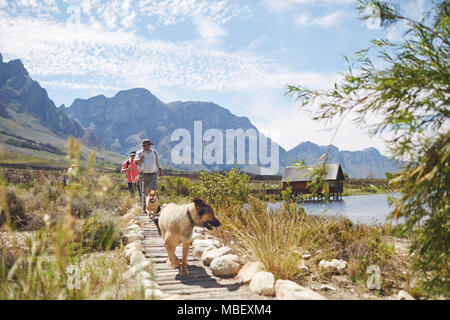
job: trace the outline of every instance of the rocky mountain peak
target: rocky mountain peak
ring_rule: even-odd
[[[13,59],[15,60],[12,60],[7,63],[7,67],[10,71],[12,73],[18,76],[24,76],[28,77],[29,76],[28,72],[25,68],[21,60],[17,59]]]
[[[29,114],[33,119],[31,122],[37,122],[54,134],[60,137],[64,137],[73,136],[81,139],[89,145],[103,146],[103,144],[95,137],[90,133],[82,128],[79,123],[69,118],[65,113],[60,111],[49,97],[46,90],[40,86],[38,82],[33,80],[29,75],[20,59],[15,59],[5,63],[0,63],[0,94],[2,105],[5,105],[5,112],[0,116],[12,118],[23,125],[31,128],[33,124],[23,116],[24,113]],[[28,123],[23,122],[28,121]]]

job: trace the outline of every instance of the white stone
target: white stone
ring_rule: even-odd
[[[145,292],[145,299],[158,299],[158,300],[167,298],[169,296],[160,290],[158,289],[146,289]]]
[[[193,231],[192,238],[190,239],[195,240],[200,240],[205,239],[205,236],[201,234],[194,232]]]
[[[415,300],[414,297],[412,297],[409,293],[404,290],[400,290],[400,291],[397,296],[397,300]]]
[[[132,242],[126,245],[125,247],[125,251],[130,250],[137,249],[141,251],[145,251],[144,250],[143,242],[139,240]]]
[[[142,233],[130,233],[126,235],[125,234],[124,239],[126,244],[128,244],[138,240],[142,241],[144,238]]]
[[[131,261],[131,257],[133,254],[133,253],[137,252],[141,254],[143,254],[143,251],[138,248],[131,248],[124,251],[124,256],[130,263]]]
[[[298,265],[297,268],[298,271],[303,272],[310,273],[309,267],[303,264],[304,265]]]
[[[325,260],[321,260],[319,263],[319,267],[331,271],[337,271],[341,272],[345,271],[347,264],[347,262],[343,260],[335,259],[334,259],[330,261]]]
[[[134,250],[130,256],[130,262],[131,266],[135,266],[145,261],[145,257],[143,253],[141,251],[135,250]]]
[[[141,271],[136,274],[136,278],[140,281],[147,279],[147,280],[151,280],[152,278],[151,274],[149,272],[145,271]]]
[[[195,240],[192,242],[193,250],[194,255],[201,256],[206,248],[219,247],[220,245],[219,241],[215,240],[201,239],[197,240]]]
[[[334,287],[324,284],[322,284],[319,289],[319,290],[324,291],[335,291],[338,290]]]
[[[155,282],[151,280],[147,279],[143,279],[142,281],[141,279],[141,285],[146,289],[160,289],[159,285]]]
[[[341,271],[345,270],[347,266],[347,262],[343,260],[333,259],[330,264],[331,266],[339,271]]]
[[[151,274],[152,272],[153,266],[151,261],[147,260],[145,260],[145,261],[130,268],[125,274],[126,278],[134,276],[142,271],[145,271]]]
[[[236,275],[239,271],[241,267],[241,264],[237,255],[231,254],[226,254],[228,255],[221,256],[217,258],[213,259],[210,265],[210,269],[215,276],[224,277],[232,277]]]
[[[134,208],[130,208],[127,212],[122,218],[126,221],[127,221],[133,218],[137,215],[140,214],[141,210],[141,209],[137,207],[132,207]]]
[[[303,254],[302,257],[302,259],[307,260],[313,255],[308,253],[307,254]]]
[[[258,271],[253,277],[250,282],[249,288],[251,291],[260,295],[270,296],[274,296],[275,294],[275,288],[274,290],[275,280],[274,276],[272,273],[264,271]]]
[[[204,251],[201,257],[201,260],[204,265],[209,266],[212,260],[216,258],[227,254],[231,254],[232,253],[232,249],[226,246],[225,246],[218,248],[214,248],[207,250]]]
[[[280,300],[326,300],[326,298],[310,289],[303,287],[292,281],[288,280],[277,280],[275,284],[275,288],[276,298]]]
[[[138,232],[142,229],[141,228],[140,226],[136,224],[133,224],[129,226],[126,229],[127,231]]]
[[[253,276],[259,271],[263,271],[264,269],[264,265],[260,262],[248,262],[242,267],[236,277],[236,280],[240,281],[242,283],[246,283],[250,282]]]

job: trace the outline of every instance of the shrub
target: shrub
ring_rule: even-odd
[[[44,216],[42,213],[36,212],[34,214],[30,214],[27,219],[28,222],[27,222],[26,226],[23,227],[23,230],[29,231],[38,230],[44,227],[45,225]]]
[[[117,226],[117,223],[112,215],[104,210],[104,212],[100,211],[95,213],[92,217],[84,221],[83,224],[81,234],[81,244],[85,250],[90,250],[94,249],[99,250],[110,250],[120,246],[122,233]]]
[[[76,217],[80,218],[84,218],[88,216],[92,212],[92,208],[91,205],[92,205],[88,199],[80,197],[75,197],[72,199],[71,210],[71,214]]]
[[[27,221],[25,213],[25,208],[23,200],[16,195],[15,191],[11,190],[7,190],[5,197],[5,201],[6,207],[1,209],[0,220],[0,225],[3,225],[8,219],[7,215],[9,215],[10,222],[12,228],[16,229],[20,229],[26,226]]]
[[[191,192],[192,185],[189,179],[184,177],[165,177],[163,183],[162,183],[160,188],[162,192],[168,196],[189,196]]]
[[[222,222],[222,226],[215,232],[228,242],[234,241],[240,254],[250,260],[259,261],[264,264],[266,270],[272,272],[278,278],[284,278],[291,279],[295,278],[298,274],[297,266],[300,258],[295,252],[298,248],[298,236],[301,232],[301,221],[304,214],[301,208],[293,212],[288,213],[282,207],[276,212],[268,212],[266,203],[255,198],[249,198],[249,205],[242,208],[236,205],[232,208],[220,208],[217,213],[218,218]]]
[[[213,204],[217,208],[223,206],[227,207],[236,203],[245,203],[248,199],[250,192],[250,188],[248,184],[250,178],[248,175],[241,173],[239,169],[235,168],[228,171],[224,174],[213,172],[214,173],[202,172],[199,173],[199,182],[194,184],[192,188],[192,194],[204,200]]]
[[[13,253],[5,246],[1,248],[0,249],[0,277],[5,277],[7,273],[13,265],[15,261],[15,259]]]

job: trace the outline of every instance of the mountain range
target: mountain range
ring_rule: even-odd
[[[79,122],[68,117],[65,112],[60,111],[49,97],[46,90],[40,86],[38,82],[32,79],[21,61],[17,59],[7,62],[3,62],[3,58],[0,52],[0,146],[3,154],[8,153],[12,154],[19,153],[47,160],[54,163],[56,159],[63,160],[66,152],[66,139],[71,136],[81,140],[84,145],[100,151],[106,161],[118,161],[120,157],[106,150],[104,143],[89,131],[84,129]],[[83,148],[84,156],[88,152],[87,148]]]
[[[123,160],[131,150],[139,148],[144,138],[151,138],[161,157],[162,165],[187,170],[224,170],[234,167],[236,164],[197,163],[175,163],[171,160],[173,148],[179,142],[170,140],[174,130],[182,128],[194,139],[194,121],[201,121],[203,134],[209,129],[214,129],[225,136],[227,130],[249,130],[259,136],[259,131],[248,118],[235,115],[227,109],[212,102],[193,101],[164,103],[146,89],[140,88],[120,91],[112,97],[100,95],[86,99],[76,99],[67,109],[64,105],[58,108],[49,98],[46,91],[36,81],[32,80],[20,60],[12,60],[7,63],[3,62],[0,53],[0,143],[14,152],[24,152],[31,148],[40,149],[42,153],[62,151],[61,141],[71,136],[81,139],[85,145],[108,153],[118,162],[121,154]],[[269,139],[267,143],[276,145],[279,149],[279,167],[277,173],[282,173],[284,167],[302,159],[309,165],[315,165],[324,152],[329,151],[329,163],[340,163],[347,174],[354,178],[385,178],[385,172],[397,172],[399,169],[393,161],[382,155],[374,147],[359,151],[340,151],[334,146],[319,146],[310,142],[303,142],[288,151]],[[251,136],[242,146],[234,141],[234,160],[239,152],[245,152],[245,159],[249,159]],[[264,163],[258,158],[256,163],[239,165],[243,170],[254,173],[260,173]],[[194,148],[191,148],[191,158],[194,159]],[[200,141],[202,147],[206,147],[208,143]],[[222,150],[226,152],[224,140]]]

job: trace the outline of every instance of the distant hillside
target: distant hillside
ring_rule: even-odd
[[[46,90],[30,77],[22,62],[18,59],[4,62],[0,53],[0,147],[3,152],[20,153],[31,155],[34,157],[48,159],[53,162],[56,158],[59,162],[64,161],[66,139],[71,136],[81,140],[85,146],[94,147],[104,151],[105,147],[102,141],[75,121],[59,110],[48,96]],[[116,157],[110,153],[108,157]]]
[[[165,104],[147,90],[139,88],[118,92],[114,97],[108,98],[102,95],[86,99],[76,99],[65,112],[71,117],[77,120],[85,127],[101,139],[111,150],[125,154],[131,150],[140,148],[142,140],[147,137],[151,138],[161,156],[163,164],[171,167],[192,170],[224,170],[232,168],[235,164],[176,164],[171,161],[171,149],[178,143],[170,141],[172,132],[180,127],[189,131],[192,139],[194,139],[194,121],[201,121],[203,134],[208,128],[217,129],[225,135],[226,129],[253,129],[258,133],[257,129],[248,118],[234,115],[229,110],[211,102],[197,102],[193,101],[183,102],[179,101]],[[260,173],[257,165],[247,165],[240,165],[245,171]],[[280,147],[280,157],[285,159],[287,155],[286,151]],[[235,159],[239,147],[235,147]],[[245,151],[248,158],[248,143]]]
[[[345,173],[346,173],[352,178],[385,178],[385,172],[389,172],[394,173],[399,171],[399,167],[396,162],[384,156],[375,148],[368,148],[361,151],[340,151],[336,146],[319,146],[316,144],[309,142],[303,142],[287,152],[288,154],[298,160],[305,160],[306,165],[312,165],[317,164],[318,160],[325,152],[329,151],[328,163],[340,163]]]
[[[234,167],[236,163],[226,164],[209,164],[204,161],[199,164],[176,164],[172,162],[171,151],[178,141],[171,141],[171,135],[176,129],[185,128],[191,137],[192,147],[194,137],[194,121],[201,121],[203,135],[207,129],[216,129],[225,139],[227,130],[254,130],[258,136],[259,132],[248,118],[235,115],[225,108],[211,102],[190,101],[186,102],[177,101],[165,104],[145,88],[140,88],[121,91],[111,98],[101,95],[86,99],[77,99],[67,108],[63,105],[58,108],[48,96],[46,90],[31,78],[20,60],[14,60],[4,63],[0,53],[0,147],[5,156],[0,158],[0,162],[7,163],[13,159],[29,163],[33,159],[45,159],[44,161],[64,160],[66,138],[71,136],[81,139],[84,145],[98,149],[97,160],[111,163],[120,163],[130,150],[140,148],[143,138],[151,138],[156,145],[164,166],[186,170],[226,170]],[[374,147],[355,152],[341,151],[331,145],[329,163],[341,163],[345,172],[352,178],[385,178],[385,172],[397,172],[398,168],[394,162],[381,155]],[[302,159],[309,165],[315,164],[328,147],[320,146],[310,142],[303,142],[288,152],[274,142],[279,151],[279,162],[278,175],[283,172],[284,167]],[[261,160],[258,150],[257,164],[248,164],[249,156],[249,142],[247,137],[245,145],[234,142],[234,160],[238,154],[245,154],[246,165],[238,164],[242,169],[251,173],[268,173],[260,171],[260,167],[267,167]],[[228,157],[224,140],[222,141],[223,163]],[[22,153],[29,156],[22,159],[12,154]],[[206,148],[211,143],[203,141],[202,148]],[[194,159],[193,146],[190,159]],[[267,157],[270,153],[270,137],[268,150]]]
[[[178,128],[187,128],[192,138],[194,134],[194,121],[202,121],[203,132],[211,128],[217,129],[225,135],[226,129],[253,129],[259,133],[258,129],[252,124],[248,118],[234,115],[229,110],[211,102],[190,101],[186,102],[177,101],[165,104],[143,87],[119,92],[114,97],[108,98],[102,95],[86,99],[77,99],[65,111],[69,116],[77,120],[86,128],[102,140],[111,150],[125,154],[130,150],[140,148],[142,139],[149,137],[154,141],[163,163],[168,166],[188,170],[227,170],[235,165],[209,165],[204,163],[197,165],[178,165],[171,162],[171,151],[176,143],[170,141],[171,133]],[[394,162],[381,155],[374,147],[357,152],[341,151],[331,145],[329,161],[342,163],[344,171],[354,178],[364,178],[368,177],[385,178],[385,171],[394,172],[399,171]],[[285,166],[292,164],[297,160],[305,159],[308,165],[316,164],[321,155],[327,151],[328,147],[322,147],[310,142],[303,142],[288,152],[279,145],[279,155],[280,167],[278,173],[282,173]],[[240,167],[249,172],[260,173],[257,166],[247,165]],[[245,149],[246,159],[248,159],[248,140]]]

